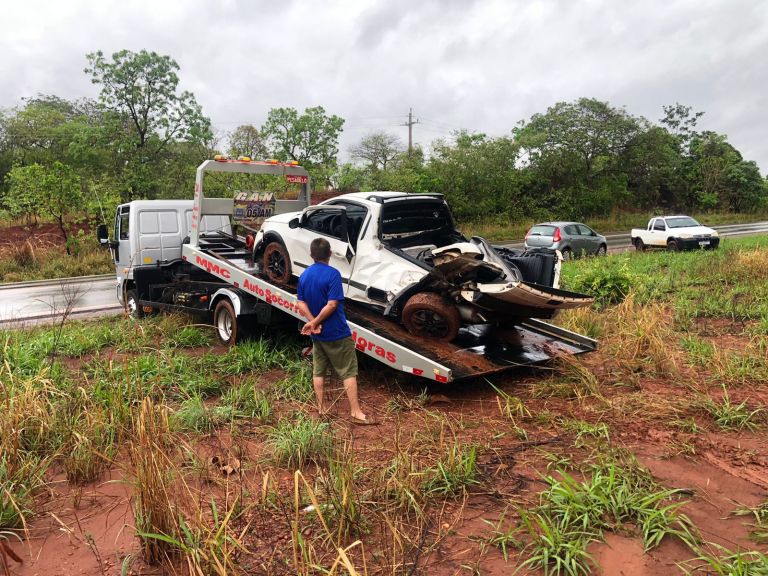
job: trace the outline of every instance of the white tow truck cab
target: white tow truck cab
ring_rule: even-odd
[[[240,338],[250,324],[275,324],[295,331],[304,319],[297,305],[294,282],[278,283],[263,274],[261,261],[254,258],[256,238],[264,218],[279,214],[300,212],[309,206],[310,184],[308,173],[295,163],[265,162],[218,157],[201,164],[197,170],[194,199],[191,204],[172,201],[135,202],[118,207],[115,223],[115,239],[108,239],[106,225],[99,226],[99,240],[113,249],[120,293],[128,311],[136,317],[153,310],[171,310],[211,316],[217,335],[222,342],[232,344]],[[497,372],[519,366],[545,361],[559,355],[578,354],[594,350],[597,344],[594,340],[536,319],[519,319],[498,330],[464,334],[454,342],[433,341],[412,335],[399,323],[383,316],[371,306],[347,300],[345,310],[358,351],[402,372],[442,382]],[[204,176],[211,173],[228,173],[259,176],[264,174],[283,178],[298,190],[285,195],[259,190],[236,190],[227,198],[207,198],[204,193]],[[334,247],[337,257],[346,261],[350,247],[347,242]],[[370,291],[373,300],[385,296]]]

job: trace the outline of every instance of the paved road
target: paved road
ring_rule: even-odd
[[[721,237],[728,237],[768,233],[768,221],[754,223],[714,226],[711,227],[717,230]],[[620,252],[632,248],[631,241],[629,232],[621,234],[606,235],[608,246],[610,252]],[[500,245],[509,247],[518,248],[524,247],[522,241],[508,243],[501,243]]]
[[[116,301],[114,276],[106,275],[81,278],[0,285],[0,326],[21,323],[46,322],[61,316],[71,301],[71,317],[83,317],[121,313],[122,309]],[[722,236],[737,236],[768,233],[768,222],[719,226],[715,227]],[[631,248],[629,234],[617,234],[607,236],[610,252],[619,252]],[[500,244],[512,247],[522,247],[522,242]]]
[[[0,285],[0,325],[12,325],[18,323],[44,322],[61,317],[69,308],[71,317],[85,317],[95,315],[114,314],[123,311],[116,300],[115,289],[115,278],[111,275],[106,275],[48,281],[39,281]]]

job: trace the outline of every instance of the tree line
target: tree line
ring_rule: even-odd
[[[584,219],[618,210],[718,210],[747,212],[768,209],[768,184],[753,161],[749,161],[719,133],[697,129],[701,113],[679,104],[663,107],[663,117],[656,123],[590,97],[556,104],[520,123],[500,138],[462,130],[431,143],[428,152],[417,146],[409,155],[397,136],[383,132],[370,133],[348,151],[352,161],[339,164],[339,140],[345,121],[318,106],[299,111],[291,107],[270,109],[263,126],[241,125],[221,140],[192,93],[179,90],[179,66],[172,58],[152,52],[123,50],[108,57],[101,52],[88,53],[84,71],[100,89],[99,98],[71,101],[49,94],[24,99],[20,106],[0,112],[0,207],[24,223],[53,218],[66,236],[65,217],[75,214],[95,220],[109,219],[115,204],[141,198],[191,198],[196,165],[222,150],[230,155],[296,160],[309,169],[316,188],[341,191],[389,190],[444,193],[460,220],[496,220],[501,223],[530,219],[565,218]]]

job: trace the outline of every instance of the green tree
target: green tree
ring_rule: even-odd
[[[265,159],[267,155],[267,149],[262,135],[256,127],[250,124],[245,124],[238,127],[229,134],[229,145],[228,151],[231,157],[247,156],[259,160]]]
[[[444,193],[449,201],[457,218],[461,220],[473,220],[488,219],[490,214],[499,221],[507,221],[511,218],[518,219],[530,211],[527,200],[522,192],[520,174],[516,167],[519,156],[519,147],[510,137],[491,138],[483,134],[471,134],[465,131],[455,133],[455,144],[439,140],[433,143],[433,153],[428,164],[425,186],[428,190]]]
[[[686,204],[687,184],[681,173],[684,160],[680,153],[678,139],[662,127],[648,125],[630,141],[622,158],[623,169],[627,175],[629,188],[632,194],[632,204],[636,207],[646,209],[661,207],[677,208]]]
[[[15,166],[8,174],[9,188],[3,198],[3,203],[12,216],[25,219],[28,224],[34,220],[36,224],[44,202],[45,180],[46,176],[44,167],[38,164],[33,164],[26,166]]]
[[[89,65],[84,71],[91,76],[93,83],[101,86],[100,103],[106,112],[104,119],[107,132],[111,134],[111,143],[116,155],[123,164],[122,175],[127,198],[158,195],[159,179],[163,164],[173,160],[173,144],[182,141],[197,143],[207,142],[212,138],[210,121],[203,113],[193,94],[188,91],[178,92],[178,64],[171,57],[144,50],[136,53],[126,50],[113,53],[110,61],[101,51],[87,54]]]
[[[403,148],[402,143],[398,137],[383,131],[376,131],[362,138],[358,144],[350,148],[350,152],[353,158],[363,162],[370,171],[381,170],[385,171],[392,166],[395,161],[403,153]]]
[[[66,223],[66,217],[82,208],[82,199],[80,179],[72,168],[56,160],[50,167],[37,164],[14,167],[9,174],[10,188],[4,200],[9,210],[14,216],[26,218],[29,223],[33,219],[37,222],[38,217],[52,217],[57,223],[64,239],[67,253],[71,254],[68,242],[69,236]]]
[[[324,107],[306,108],[302,115],[295,108],[276,108],[269,111],[267,119],[261,130],[271,152],[278,160],[296,160],[309,170],[315,180],[330,186],[336,166],[338,151],[338,140],[343,128],[344,120],[336,115],[326,115]]]

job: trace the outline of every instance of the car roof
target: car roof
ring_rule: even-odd
[[[571,221],[552,221],[548,222],[542,222],[534,225],[537,226],[543,225],[556,226],[560,226],[576,224],[580,224],[579,222]]]
[[[402,198],[422,197],[443,200],[443,194],[434,194],[410,193],[394,191],[372,191],[370,192],[359,192],[343,194],[328,200],[327,202],[342,200],[353,200],[376,204],[381,204],[388,200]]]

